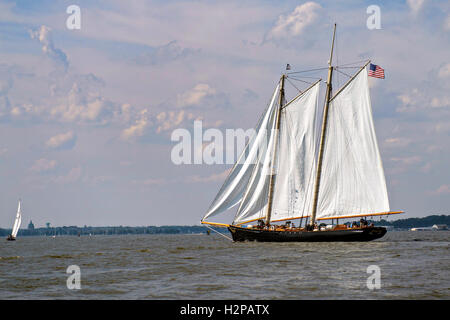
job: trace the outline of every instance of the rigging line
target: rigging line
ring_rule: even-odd
[[[299,79],[298,79],[291,77],[286,77],[288,78],[292,78],[290,79],[305,83],[310,85],[313,84],[313,83]],[[318,78],[316,79],[321,79],[319,78]]]
[[[361,68],[362,66],[347,67],[336,66],[335,69],[335,70],[339,68],[340,69],[347,69],[351,68],[352,69]]]
[[[216,230],[212,228],[207,225],[205,225],[207,228],[213,231],[226,238],[229,240],[233,241],[234,240],[229,237],[220,232],[219,232]]]
[[[321,67],[323,68],[318,68],[306,70],[299,71],[295,72],[290,72],[286,74],[290,75],[288,74],[293,74],[302,73],[315,71],[324,70],[328,69],[328,67]]]
[[[345,73],[335,68],[335,72],[336,71],[350,78],[352,78],[352,76]]]
[[[354,62],[343,64],[341,64],[341,66],[345,66],[349,65],[363,62],[367,62],[369,60],[365,59],[363,60],[361,60]]]
[[[319,79],[320,77],[305,76],[299,75],[296,77],[304,78]],[[289,77],[292,78],[294,77]]]
[[[289,79],[289,78],[286,77],[286,79],[293,87],[299,91],[299,93],[302,93],[302,91],[295,86]]]

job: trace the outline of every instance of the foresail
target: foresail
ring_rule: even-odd
[[[316,84],[287,106],[281,110],[280,136],[277,162],[278,168],[275,182],[272,212],[271,217],[272,221],[291,219],[309,215],[312,209],[313,195],[315,178],[316,116],[320,83],[318,81]]]
[[[13,226],[11,235],[14,237],[16,237],[21,224],[21,218],[22,220],[21,213],[21,205],[19,200],[17,215],[16,213],[16,216],[15,221]]]
[[[366,69],[364,68],[330,103],[327,133],[323,158],[322,177],[320,186],[317,218],[328,218],[385,212],[389,212],[389,203],[382,163],[378,148],[373,122]]]
[[[240,203],[243,197],[250,180],[254,172],[254,168],[259,165],[259,159],[261,156],[261,150],[266,149],[267,139],[267,129],[273,126],[273,120],[276,109],[277,99],[279,92],[279,84],[273,94],[269,105],[257,126],[255,135],[246,146],[235,164],[229,174],[219,192],[202,220],[203,221],[210,217],[217,215],[231,208]]]
[[[251,176],[247,185],[245,193],[233,222],[233,224],[238,224],[250,220],[256,220],[264,217],[267,210],[270,180],[273,157],[273,148],[276,136],[276,116],[278,107],[278,103],[270,115],[269,120],[265,129],[263,142],[259,146],[258,155]]]

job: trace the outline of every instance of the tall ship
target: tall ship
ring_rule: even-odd
[[[267,107],[256,126],[256,133],[249,141],[229,173],[223,185],[201,221],[202,224],[228,228],[234,241],[294,242],[344,241],[369,241],[383,237],[387,232],[386,228],[367,224],[367,217],[404,213],[390,210],[385,177],[374,128],[367,71],[370,61],[365,61],[343,86],[334,92],[332,85],[333,74],[340,67],[332,65],[336,28],[335,23],[332,41],[328,70],[321,128],[317,126],[317,117],[321,78],[312,84],[287,102],[285,92],[285,82],[294,78],[295,72],[284,73],[278,82]],[[231,223],[212,222],[211,218],[227,212],[235,206],[237,210]],[[339,220],[359,218],[359,222],[340,224]]]
[[[19,199],[18,206],[18,207],[12,230],[11,234],[7,237],[7,240],[10,241],[15,241],[21,224],[22,219],[21,206],[21,202]]]

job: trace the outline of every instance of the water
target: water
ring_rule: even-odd
[[[449,232],[406,232],[390,232],[383,238],[373,242],[351,243],[233,243],[217,235],[148,235],[69,237],[22,237],[14,242],[0,241],[0,299],[332,299],[450,299]],[[68,290],[66,283],[69,276],[66,272],[69,265],[79,265],[81,272],[81,290]],[[369,290],[367,286],[367,268],[370,264],[379,266],[381,273],[381,289]]]

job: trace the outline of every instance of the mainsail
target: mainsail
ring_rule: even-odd
[[[338,218],[389,212],[389,204],[385,178],[381,159],[377,144],[373,121],[366,68],[364,66],[356,76],[331,99],[329,108],[327,134],[325,142],[322,171],[322,180],[320,185],[317,218]]]
[[[17,212],[15,219],[15,221],[13,226],[11,235],[15,238],[16,237],[20,227],[21,223],[21,218],[22,220],[21,213],[21,204],[20,200],[19,200]]]

